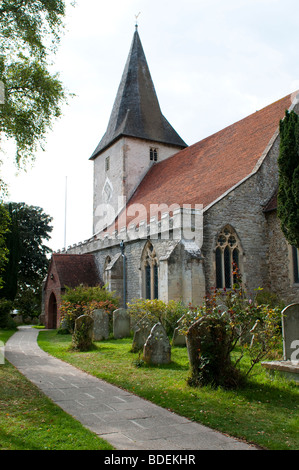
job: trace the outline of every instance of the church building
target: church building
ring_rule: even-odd
[[[46,326],[54,327],[59,325],[59,296],[50,282],[56,260],[63,264],[78,259],[77,268],[80,272],[80,259],[86,268],[86,255],[92,258],[97,271],[89,282],[93,284],[103,283],[118,294],[124,304],[138,298],[160,299],[166,302],[173,299],[198,306],[211,288],[230,289],[234,283],[233,264],[238,265],[246,291],[252,296],[259,287],[276,294],[287,303],[299,301],[299,273],[298,250],[288,245],[282,233],[276,213],[277,205],[279,137],[279,123],[287,110],[299,111],[299,94],[293,93],[189,147],[162,114],[137,27],[105,134],[90,157],[94,167],[93,234],[90,238],[54,255],[44,287],[44,307]],[[53,322],[53,305],[55,305],[55,319]]]

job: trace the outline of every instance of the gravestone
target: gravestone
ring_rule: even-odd
[[[69,332],[68,323],[65,317],[62,317],[62,318],[59,325],[59,330],[65,332],[65,333]]]
[[[143,358],[146,363],[151,364],[167,364],[171,362],[171,346],[167,335],[164,328],[161,323],[156,323],[153,327],[147,340],[144,346]]]
[[[135,329],[132,346],[132,352],[136,352],[143,349],[147,339],[150,334],[151,330],[151,326],[147,323],[146,322],[142,322],[142,323],[138,329]]]
[[[174,330],[172,341],[172,345],[175,346],[186,346],[186,336],[180,332],[180,327],[176,327]]]
[[[77,349],[81,351],[85,351],[89,350],[92,344],[93,332],[93,327],[94,321],[92,317],[88,315],[82,315],[75,320],[75,327],[74,332],[72,338],[73,345],[75,349]]]
[[[116,310],[113,313],[113,335],[115,339],[119,339],[127,337],[131,336],[130,335],[130,316],[126,309],[121,308]]]
[[[92,317],[94,321],[93,330],[93,340],[96,341],[101,341],[105,339],[108,339],[109,335],[109,315],[105,310],[99,309],[97,309],[92,312]]]
[[[181,333],[182,323],[185,317],[185,315],[183,315],[177,322],[177,326],[174,330],[172,341],[172,345],[175,346],[186,346],[186,338],[185,334]]]
[[[186,338],[188,355],[191,372],[191,376],[188,382],[191,385],[202,385],[213,384],[217,386],[231,387],[237,384],[238,378],[238,372],[231,363],[230,354],[230,338],[227,332],[227,322],[224,317],[216,318],[204,316],[191,325],[188,330]]]
[[[299,348],[299,304],[295,303],[288,306],[282,311],[282,320],[283,342],[284,360],[287,361],[294,360],[298,360],[299,354],[296,354]]]

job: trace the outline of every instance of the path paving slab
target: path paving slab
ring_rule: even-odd
[[[38,330],[27,326],[20,328],[7,342],[5,348],[5,357],[14,366],[56,404],[79,421],[86,427],[110,443],[118,450],[254,450],[256,447],[225,435],[182,417],[95,377],[91,376],[84,372],[49,355],[40,349],[37,343]]]

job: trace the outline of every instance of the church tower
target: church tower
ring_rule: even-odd
[[[162,114],[141,42],[138,31],[136,27],[131,47],[115,100],[106,132],[90,158],[94,163],[93,234],[98,233],[113,223],[114,219],[130,198],[152,165],[173,155],[187,146]]]

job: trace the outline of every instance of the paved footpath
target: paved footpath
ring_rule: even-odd
[[[210,429],[202,425],[188,420],[119,388],[87,374],[68,364],[49,355],[40,349],[37,343],[38,330],[30,327],[19,327],[18,331],[8,340],[5,346],[5,357],[12,364],[54,402],[89,429],[110,443],[118,450],[252,450],[256,448]]]

